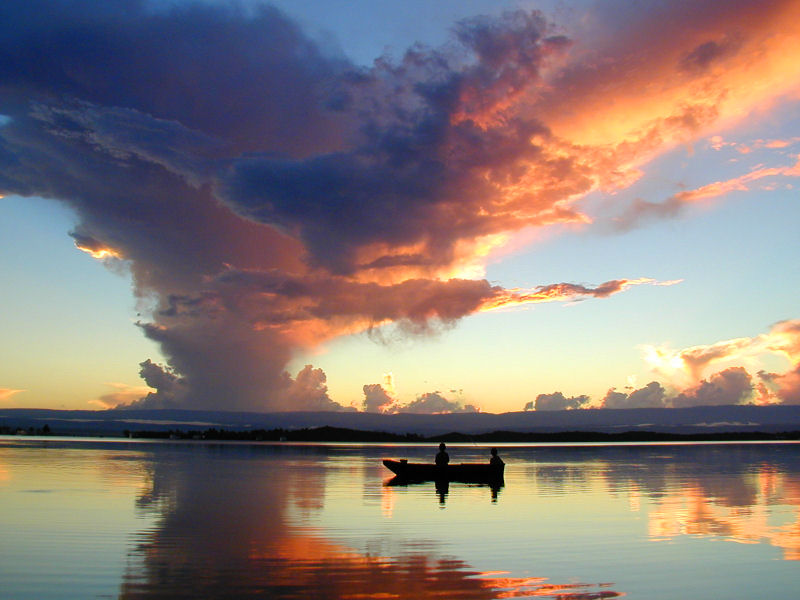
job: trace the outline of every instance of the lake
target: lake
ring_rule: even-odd
[[[171,598],[471,599],[544,598],[580,600],[620,597],[650,599],[795,597],[800,580],[800,445],[791,443],[572,445],[498,445],[506,466],[504,487],[453,483],[443,490],[434,484],[386,485],[391,475],[381,464],[381,458],[434,459],[435,445],[251,444],[0,437],[0,594],[2,599]],[[472,445],[451,445],[451,462],[487,461],[489,448]]]

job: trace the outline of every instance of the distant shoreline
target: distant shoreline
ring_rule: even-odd
[[[547,443],[570,442],[641,442],[696,441],[800,441],[800,430],[774,433],[764,432],[715,432],[684,434],[647,431],[628,431],[616,433],[609,433],[586,431],[569,431],[553,433],[497,431],[473,435],[455,432],[440,435],[426,436],[414,434],[397,434],[379,431],[370,431],[324,426],[323,427],[292,430],[282,430],[230,431],[213,429],[202,431],[195,430],[157,431],[142,431],[130,432],[132,438],[141,438],[254,441],[317,442],[385,442],[410,443],[438,443],[443,441],[450,443]]]
[[[381,442],[408,443],[510,443],[574,443],[653,442],[800,441],[800,431],[796,430],[780,432],[740,431],[689,433],[670,433],[642,430],[613,433],[590,431],[538,432],[499,431],[475,434],[455,432],[437,435],[399,434],[382,431],[371,431],[327,426],[287,430],[282,428],[249,430],[231,430],[222,428],[149,430],[125,430],[121,435],[67,434],[76,437],[110,437],[132,439],[216,441],[291,442],[326,442],[357,443]],[[0,428],[0,434],[21,436],[58,436],[66,434],[45,425],[46,429],[17,430],[7,427]]]
[[[763,441],[800,440],[800,405],[767,406],[737,405],[664,409],[608,409],[503,413],[391,414],[356,412],[302,412],[262,413],[165,409],[95,410],[23,409],[0,408],[0,434],[16,434],[120,438],[125,437],[256,441],[429,443],[433,442],[494,443],[620,442]]]

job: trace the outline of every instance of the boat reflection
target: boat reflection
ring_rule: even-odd
[[[138,509],[159,514],[156,528],[143,532],[129,560],[120,595],[122,599],[143,598],[320,598],[481,599],[536,597],[571,599],[613,598],[620,595],[607,584],[555,584],[538,577],[512,577],[507,573],[483,573],[449,554],[437,554],[435,547],[423,548],[413,542],[394,539],[379,543],[380,552],[358,549],[326,536],[319,528],[308,524],[309,516],[323,510],[331,471],[320,460],[244,460],[211,450],[204,456],[191,456],[191,460],[154,457],[149,466],[149,487],[139,495]],[[437,491],[446,497],[447,488]]]
[[[399,476],[395,476],[383,482],[385,486],[396,487],[421,486],[429,486],[433,484],[441,506],[445,506],[447,497],[450,490],[450,481],[446,479],[439,479],[431,481],[410,481],[407,479]],[[505,484],[503,479],[498,480],[494,480],[489,483],[458,483],[457,486],[481,487],[485,487],[489,489],[491,494],[490,498],[492,503],[497,503],[499,494]]]

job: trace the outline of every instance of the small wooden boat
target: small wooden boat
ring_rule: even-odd
[[[385,459],[382,463],[400,479],[406,481],[447,481],[471,483],[501,483],[503,480],[504,464],[494,465],[487,463],[470,463],[450,464],[443,466],[427,463],[410,463],[406,460],[397,460]]]

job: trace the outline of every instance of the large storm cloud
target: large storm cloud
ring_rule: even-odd
[[[95,256],[127,264],[146,315],[139,325],[145,335],[159,343],[169,365],[142,362],[142,379],[155,390],[137,403],[144,406],[186,406],[240,409],[337,409],[328,394],[325,374],[309,365],[293,377],[285,369],[294,354],[336,336],[394,324],[420,334],[478,311],[516,303],[608,296],[650,279],[618,279],[593,286],[533,281],[531,290],[511,290],[463,275],[509,234],[528,228],[589,221],[575,201],[594,188],[621,186],[636,176],[631,157],[682,138],[725,111],[726,95],[700,107],[686,97],[649,116],[650,130],[609,134],[599,143],[571,136],[572,129],[594,105],[600,72],[567,60],[574,44],[535,11],[468,19],[454,25],[452,43],[442,49],[412,48],[397,61],[382,57],[370,67],[356,66],[341,56],[327,54],[279,11],[266,5],[242,9],[222,4],[179,2],[159,5],[133,0],[103,2],[8,0],[0,8],[0,193],[51,198],[68,204],[78,216],[74,243]],[[778,1],[755,16],[708,8],[680,40],[661,33],[652,39],[683,79],[704,82],[711,65],[734,60],[760,43],[759,26],[791,10]],[[746,25],[735,41],[720,34],[719,25]],[[605,48],[611,58],[625,46],[619,41]],[[557,114],[578,115],[572,125]],[[652,21],[633,19],[645,31]],[[676,99],[683,83],[670,89]]]

